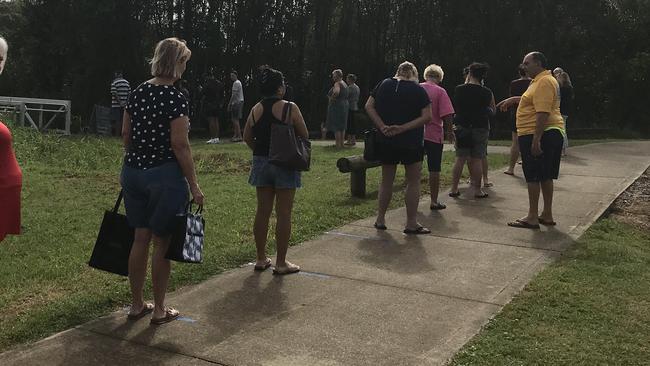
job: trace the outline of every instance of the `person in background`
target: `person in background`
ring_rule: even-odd
[[[445,89],[439,86],[444,77],[444,72],[441,67],[435,64],[431,64],[425,69],[424,74],[425,81],[419,85],[425,89],[431,103],[431,107],[432,119],[425,124],[424,137],[424,150],[427,157],[427,165],[429,173],[429,182],[431,199],[430,210],[437,210],[444,209],[447,207],[438,201],[440,175],[444,142],[444,136],[445,124],[447,127],[447,135],[453,143],[453,134],[451,126],[453,121],[454,110],[450,99]]]
[[[208,122],[209,133],[211,138],[206,142],[209,144],[220,144],[219,133],[219,117],[222,111],[224,95],[224,83],[219,80],[212,75],[210,75],[206,80],[204,88],[202,90],[202,101],[204,114]]]
[[[395,76],[381,81],[374,89],[365,106],[367,112],[377,129],[377,156],[382,165],[382,176],[379,189],[378,206],[378,214],[374,225],[377,230],[386,230],[385,214],[392,198],[393,186],[397,168],[397,164],[404,164],[407,184],[405,198],[407,218],[404,234],[428,234],[432,232],[418,223],[417,218],[417,212],[420,195],[420,184],[423,155],[424,124],[432,119],[429,97],[426,92],[418,83],[418,71],[414,64],[406,61],[399,65]]]
[[[232,86],[231,97],[228,106],[233,127],[233,135],[232,142],[242,142],[242,135],[240,121],[243,116],[244,97],[243,90],[243,86],[241,82],[238,78],[238,73],[233,70],[230,74],[231,81],[233,82]]]
[[[469,158],[470,180],[473,196],[480,199],[488,197],[487,193],[482,190],[481,181],[483,174],[483,161],[487,152],[487,144],[489,136],[489,117],[495,113],[495,106],[494,97],[490,89],[483,86],[483,81],[489,68],[487,64],[474,62],[470,65],[467,82],[456,87],[455,91],[454,102],[456,114],[454,118],[455,145],[457,158],[452,171],[452,185],[449,197],[456,197],[461,196],[458,187],[464,164]]]
[[[330,89],[327,95],[328,99],[327,120],[326,124],[327,130],[334,133],[335,137],[335,146],[338,148],[344,148],[345,129],[348,117],[349,108],[348,105],[348,85],[342,80],[343,76],[342,70],[337,69],[332,71],[331,77],[333,82],[333,86]]]
[[[269,163],[269,156],[271,133],[271,127],[273,123],[285,123],[288,114],[296,134],[308,139],[308,132],[301,112],[297,105],[282,99],[286,91],[283,74],[279,71],[271,68],[262,69],[259,80],[260,90],[263,99],[251,109],[244,128],[244,141],[253,153],[253,162],[249,179],[249,184],[256,187],[257,207],[253,230],[256,244],[257,258],[254,270],[263,271],[270,267],[272,262],[266,255],[266,250],[269,221],[275,202],[276,222],[275,234],[277,251],[275,267],[273,271],[274,275],[284,275],[298,272],[300,267],[286,260],[291,232],[291,216],[296,189],[301,187],[301,172],[285,168]]]
[[[347,140],[344,145],[348,146],[352,146],[356,145],[356,128],[355,121],[356,115],[359,110],[358,105],[360,94],[360,89],[356,83],[358,77],[354,74],[348,74],[346,78],[348,86],[348,115],[346,132],[347,136]]]
[[[561,100],[560,105],[560,112],[564,120],[564,139],[562,152],[562,156],[566,156],[566,149],[568,148],[568,144],[567,121],[569,117],[570,113],[572,113],[573,105],[574,92],[571,80],[569,74],[563,71],[556,77],[560,87],[560,96]]]
[[[498,106],[501,110],[505,111],[517,104],[517,132],[522,160],[522,167],[527,184],[529,209],[527,215],[508,223],[511,227],[531,229],[539,229],[540,224],[550,226],[556,225],[552,212],[554,185],[553,180],[558,179],[563,141],[564,121],[560,112],[560,106],[559,85],[557,81],[546,68],[547,58],[540,52],[531,52],[525,56],[522,63],[528,76],[532,78],[530,85],[521,97],[514,96],[500,102]],[[540,214],[538,210],[540,190],[542,194],[544,206]]]
[[[188,199],[188,185],[195,204],[204,205],[204,196],[198,184],[188,137],[189,129],[188,102],[180,91],[172,85],[181,78],[191,54],[185,43],[177,38],[167,38],[157,43],[151,63],[152,78],[139,86],[129,96],[124,115],[123,139],[125,151],[120,181],[122,186],[127,218],[131,226],[135,228],[135,236],[129,259],[128,270],[133,302],[127,319],[136,320],[153,313],[150,323],[156,326],[177,319],[180,313],[176,310],[165,306],[165,297],[171,269],[170,261],[165,258],[171,236],[170,225],[175,216],[184,213]],[[152,260],[152,275],[154,304],[144,303],[143,292],[148,260],[149,245],[152,240],[154,245]]]
[[[519,150],[516,121],[516,109],[517,103],[508,110],[511,132],[512,142],[510,150],[510,157],[508,169],[503,173],[509,175],[514,175],[514,169],[520,155]],[[526,74],[523,65],[519,65],[518,69],[519,77],[518,79],[511,81],[509,89],[509,97],[520,96],[524,93],[530,84],[531,80]]]
[[[552,72],[553,77],[555,77],[557,79],[562,72],[564,72],[564,70],[560,67],[556,67]]]
[[[120,136],[122,132],[122,123],[124,108],[127,102],[128,97],[131,91],[130,83],[125,79],[124,80],[122,71],[116,71],[114,74],[114,79],[111,84],[111,100],[112,132],[113,136]]]
[[[12,144],[12,136],[8,127],[0,120],[0,224],[0,243],[4,240],[7,235],[17,235],[21,233],[21,201],[22,179],[22,172],[16,159]],[[0,76],[5,66],[8,54],[8,45],[5,39],[0,36]]]

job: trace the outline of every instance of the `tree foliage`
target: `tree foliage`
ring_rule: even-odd
[[[0,3],[0,33],[7,38],[11,46],[7,75],[0,78],[0,94],[72,99],[76,114],[88,115],[93,104],[108,101],[107,89],[114,69],[122,69],[133,84],[148,77],[148,60],[157,41],[170,35],[186,39],[193,52],[186,78],[196,84],[208,72],[219,74],[235,69],[247,80],[259,64],[269,64],[285,72],[313,128],[322,121],[325,105],[324,93],[329,84],[328,75],[334,67],[357,74],[365,96],[380,78],[392,75],[397,64],[404,60],[413,61],[421,70],[429,63],[441,64],[446,72],[444,85],[448,90],[461,81],[461,68],[473,61],[486,61],[492,66],[487,84],[499,98],[506,96],[509,81],[516,76],[516,68],[526,51],[539,50],[546,54],[552,66],[560,66],[570,73],[575,89],[577,110],[571,126],[599,126],[628,128],[649,134],[645,109],[650,93],[650,0],[593,0],[589,1],[523,0],[228,0],[105,0],[100,2],[88,0],[19,0]],[[254,88],[249,86],[246,91],[249,101],[255,98]]]

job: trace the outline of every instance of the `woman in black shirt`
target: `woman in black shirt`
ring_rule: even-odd
[[[431,120],[430,100],[426,92],[419,84],[417,69],[411,62],[404,62],[398,68],[395,77],[386,79],[379,83],[366,103],[366,111],[378,130],[377,135],[378,139],[377,155],[382,164],[382,178],[379,190],[378,215],[374,227],[380,230],[386,230],[385,215],[391,200],[393,183],[396,172],[397,164],[404,164],[406,173],[407,185],[405,200],[407,211],[407,222],[403,233],[410,234],[426,234],[431,232],[417,222],[417,210],[420,194],[420,181],[423,156],[424,132],[424,124]]]
[[[151,65],[152,78],[139,86],[131,93],[124,113],[122,134],[126,152],[121,177],[126,213],[130,225],[135,228],[135,237],[129,260],[129,279],[133,299],[128,318],[134,320],[153,312],[151,324],[162,324],[176,319],[180,313],[176,310],[165,306],[165,294],[170,273],[170,261],[164,258],[171,238],[170,225],[175,215],[183,213],[187,203],[188,187],[196,204],[203,205],[204,196],[198,185],[188,140],[189,124],[188,114],[189,104],[181,92],[173,86],[185,70],[191,52],[184,43],[176,38],[169,38],[158,42]],[[152,274],[154,306],[143,301],[143,290],[147,267],[149,244],[153,239],[154,246],[152,261]]]
[[[454,132],[456,136],[456,141],[455,145],[457,158],[452,173],[452,186],[449,197],[459,197],[458,185],[464,164],[469,159],[471,187],[475,198],[484,198],[489,195],[481,190],[482,166],[482,161],[486,156],[489,133],[489,117],[495,113],[495,102],[491,90],[483,86],[482,82],[487,74],[488,65],[480,63],[472,63],[469,67],[467,82],[455,88],[454,106],[456,113],[454,120]]]

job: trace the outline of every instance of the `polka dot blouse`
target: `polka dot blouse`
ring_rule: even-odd
[[[155,167],[168,162],[177,160],[171,147],[171,137],[170,122],[174,119],[188,115],[188,102],[181,92],[171,85],[155,85],[145,82],[137,88],[130,94],[126,108],[131,117],[130,145],[124,159],[125,165],[138,169],[146,169]]]

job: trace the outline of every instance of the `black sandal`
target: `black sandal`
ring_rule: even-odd
[[[374,227],[378,230],[387,230],[387,226],[384,224],[382,224],[374,223]]]
[[[422,226],[417,227],[419,228],[413,229],[404,229],[404,234],[413,235],[419,235],[426,234],[430,234],[431,232],[430,230]]]

